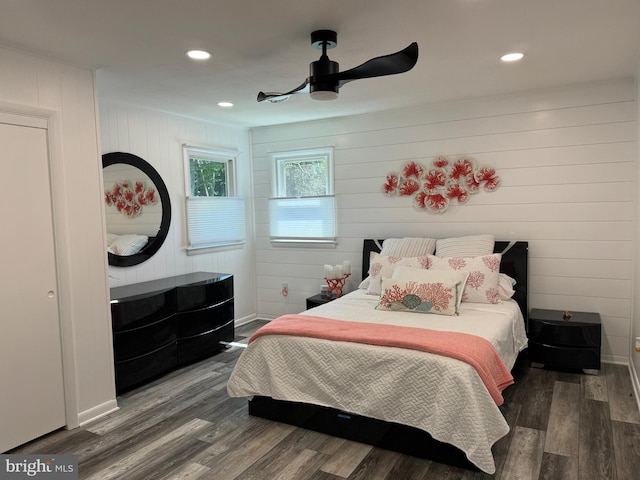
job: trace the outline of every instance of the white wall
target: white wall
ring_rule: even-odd
[[[303,310],[305,297],[318,293],[323,264],[350,260],[358,272],[363,238],[398,236],[423,236],[442,237],[491,232],[499,239],[529,240],[530,252],[530,307],[600,312],[604,323],[603,360],[628,363],[631,310],[631,286],[634,246],[634,197],[637,156],[636,144],[636,92],[632,80],[532,92],[526,95],[487,98],[369,115],[252,129],[254,190],[255,194],[258,313],[262,318]],[[267,199],[270,194],[268,152],[334,145],[339,242],[336,249],[290,248],[272,247],[269,241]],[[414,210],[408,197],[387,198],[380,190],[387,173],[399,170],[409,159],[427,163],[436,155],[470,155],[480,163],[495,167],[503,182],[497,192],[473,195],[466,205],[450,207],[444,214],[436,215]],[[280,297],[281,282],[289,282],[289,298]],[[351,289],[357,287],[358,275],[348,281]]]
[[[247,129],[216,124],[100,99],[100,119],[102,154],[119,151],[135,154],[149,162],[163,178],[169,192],[172,210],[171,224],[167,239],[160,249],[152,258],[141,264],[129,267],[109,267],[110,286],[117,286],[199,271],[230,273],[234,275],[235,314],[236,325],[255,318],[255,263],[253,233],[252,194],[249,133]],[[186,255],[185,196],[184,165],[182,147],[185,143],[190,145],[235,149],[240,152],[236,166],[238,181],[238,195],[245,197],[248,241],[243,247],[195,255]]]
[[[636,108],[636,137],[637,155],[638,161],[636,165],[636,188],[634,189],[635,197],[635,217],[636,221],[635,236],[635,247],[634,249],[635,261],[633,293],[634,306],[633,311],[630,344],[630,351],[631,358],[630,367],[636,395],[636,399],[640,408],[640,353],[635,351],[635,338],[640,336],[640,295],[638,292],[638,288],[640,276],[640,191],[638,191],[638,185],[640,185],[640,64],[636,74],[635,82],[637,103]]]
[[[64,363],[67,423],[71,427],[116,408],[110,319],[108,307],[108,288],[104,238],[101,167],[98,143],[94,77],[92,72],[53,62],[42,58],[0,47],[0,69],[2,76],[0,87],[0,110],[33,115],[48,118],[49,124],[50,158],[58,277],[58,287]],[[29,265],[29,259],[25,258],[25,268],[33,268],[33,274],[37,276],[37,266]],[[11,362],[0,351],[0,361]]]

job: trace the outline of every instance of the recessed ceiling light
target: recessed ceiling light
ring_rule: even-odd
[[[513,62],[521,60],[524,56],[524,53],[515,52],[513,53],[509,53],[502,56],[501,59],[504,62]]]
[[[189,58],[196,60],[204,60],[208,59],[212,56],[209,52],[202,50],[190,50],[186,52],[186,54]]]
[[[217,105],[222,108],[230,108],[234,106],[234,104],[230,102],[220,101],[222,102],[218,102]]]

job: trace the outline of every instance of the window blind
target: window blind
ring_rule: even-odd
[[[246,241],[245,208],[244,198],[238,197],[187,197],[186,200],[188,225],[187,232],[189,247],[193,248],[218,246],[242,243]]]
[[[327,241],[334,242],[336,237],[335,200],[334,195],[326,196],[305,197],[297,198],[286,197],[269,199],[270,236],[272,241]]]

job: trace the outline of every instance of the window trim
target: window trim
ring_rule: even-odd
[[[190,196],[191,190],[190,156],[191,152],[198,154],[207,160],[216,161],[227,164],[227,193],[226,197],[236,196],[236,173],[235,169],[238,157],[240,152],[236,150],[195,146],[183,144],[183,157],[185,189],[185,196]]]
[[[278,152],[273,152],[269,154],[272,167],[272,197],[276,198],[285,197],[286,195],[280,194],[280,189],[283,183],[283,175],[279,168],[279,164],[296,159],[308,159],[313,157],[326,156],[327,164],[327,182],[325,195],[334,195],[334,166],[333,147],[320,147],[316,148]]]

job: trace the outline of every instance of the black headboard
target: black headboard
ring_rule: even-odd
[[[528,325],[528,242],[524,241],[511,242],[505,241],[496,241],[494,247],[494,253],[501,253],[502,257],[500,271],[508,275],[516,280],[515,291],[513,298],[519,305],[525,320],[525,325]],[[370,252],[375,252],[379,253],[383,240],[365,239],[363,247],[362,268],[362,279],[366,278],[368,274],[369,268]]]

